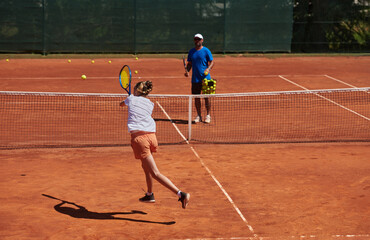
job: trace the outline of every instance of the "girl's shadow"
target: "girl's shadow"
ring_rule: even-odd
[[[68,215],[75,218],[95,219],[100,220],[123,220],[135,222],[149,223],[158,224],[171,225],[176,223],[175,221],[167,222],[160,222],[134,219],[130,218],[116,217],[116,215],[120,215],[139,214],[146,215],[147,213],[141,211],[133,210],[129,212],[108,212],[104,213],[94,212],[88,210],[84,207],[71,202],[62,200],[51,196],[50,195],[42,194],[43,196],[59,200],[62,202],[54,206],[54,208],[57,212]],[[62,206],[66,204],[68,204],[73,206],[75,207],[66,206]]]

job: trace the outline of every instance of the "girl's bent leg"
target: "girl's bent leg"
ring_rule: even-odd
[[[176,194],[179,192],[179,189],[165,176],[160,173],[157,167],[153,157],[154,156],[150,155],[148,157],[141,159],[142,161],[143,168],[147,170],[154,179],[155,179],[164,186]]]

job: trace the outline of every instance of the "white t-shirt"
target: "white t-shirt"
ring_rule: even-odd
[[[128,107],[128,121],[127,123],[129,132],[136,130],[150,132],[156,132],[156,125],[154,120],[151,116],[154,108],[154,103],[144,97],[131,95],[126,98],[124,102]]]

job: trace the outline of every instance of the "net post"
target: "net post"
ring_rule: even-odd
[[[191,139],[192,125],[192,95],[189,95],[188,113],[188,141],[192,140]]]

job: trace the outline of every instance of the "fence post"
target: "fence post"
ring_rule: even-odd
[[[226,0],[224,0],[224,27],[223,42],[223,54],[225,54],[226,44]]]
[[[137,19],[137,2],[138,1],[134,0],[134,27],[133,25],[134,29],[134,52],[135,56],[137,53],[137,49],[136,36],[136,31],[137,33],[136,29],[137,25],[136,23]]]
[[[47,55],[46,48],[46,25],[45,27],[46,23],[46,13],[45,15],[46,8],[45,10],[46,6],[46,0],[42,0],[42,18],[43,16],[42,21],[42,55]]]

